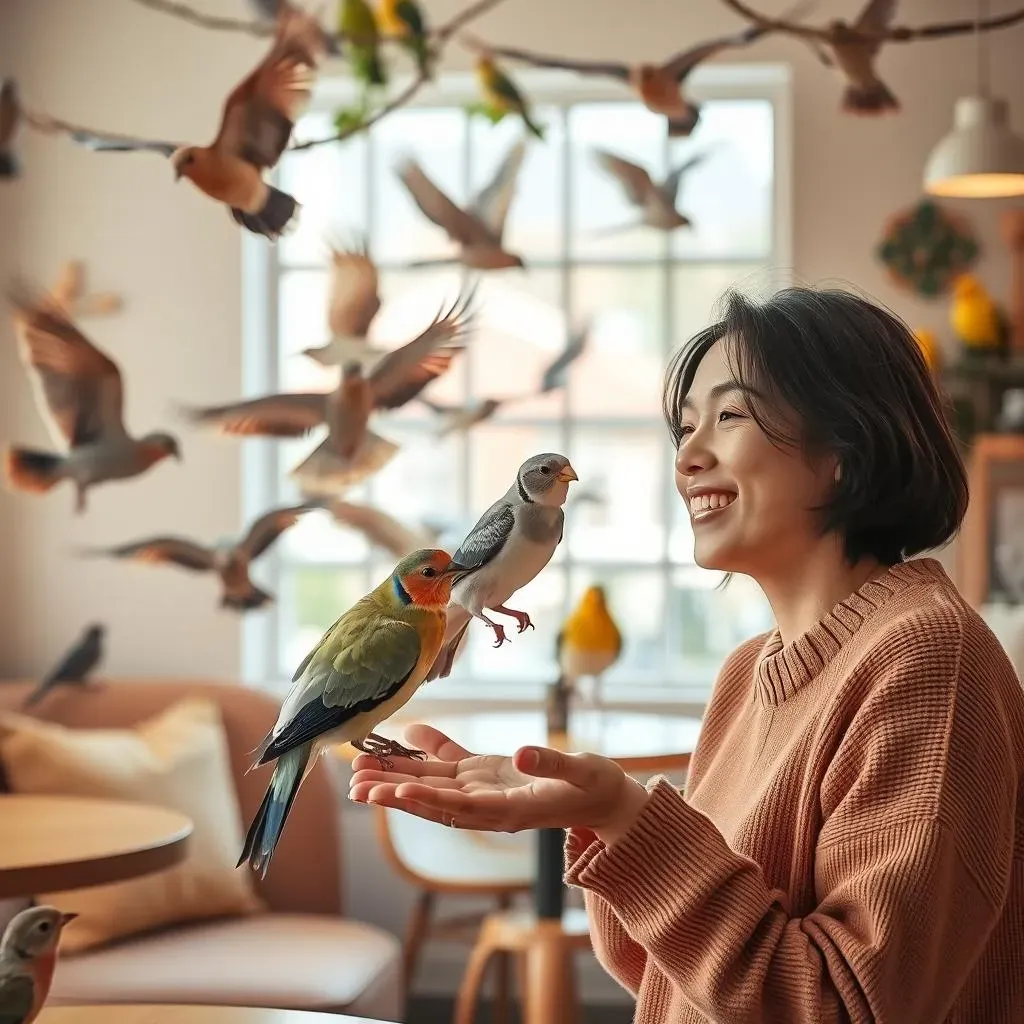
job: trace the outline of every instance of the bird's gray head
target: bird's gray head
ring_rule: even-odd
[[[517,484],[520,495],[526,500],[539,504],[551,506],[562,506],[567,498],[569,482],[579,480],[568,459],[563,454],[545,453],[531,457],[522,464],[517,474]]]
[[[181,455],[179,443],[176,437],[166,432],[155,432],[146,435],[141,441],[158,459],[171,456],[181,462]]]
[[[0,942],[0,957],[14,956],[22,960],[31,960],[55,950],[63,927],[78,915],[71,913],[63,913],[52,905],[34,906],[20,912],[9,923]]]

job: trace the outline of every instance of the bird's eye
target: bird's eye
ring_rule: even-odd
[[[422,570],[422,575],[425,577],[435,577],[438,571],[433,568],[428,566]]]
[[[44,921],[39,924],[39,931],[45,934],[50,930],[51,926],[49,922]]]
[[[547,465],[543,465],[539,468],[541,473],[546,475],[550,473],[551,471],[550,467],[546,466]]]

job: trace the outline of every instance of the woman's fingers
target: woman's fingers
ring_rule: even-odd
[[[415,774],[396,771],[391,772],[367,768],[353,773],[349,784],[350,788],[365,783],[388,783],[396,786],[403,783],[416,783],[421,778]],[[454,787],[459,784],[456,779],[450,777],[425,773],[423,777],[431,779],[428,785],[440,787]]]
[[[597,783],[604,762],[615,764],[590,753],[569,754],[547,747],[528,746],[519,748],[513,756],[513,764],[516,769],[524,774],[537,778],[558,779],[587,790]]]
[[[405,738],[409,746],[423,751],[443,762],[456,762],[462,759],[475,756],[470,752],[458,744],[443,733],[431,726],[421,723],[414,723],[405,729]]]

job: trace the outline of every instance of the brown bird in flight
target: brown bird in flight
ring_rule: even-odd
[[[323,36],[319,24],[305,12],[283,3],[279,9],[276,34],[270,50],[255,70],[234,89],[224,104],[219,132],[210,146],[200,146],[101,134],[88,131],[71,131],[71,139],[92,149],[108,151],[154,150],[169,156],[177,179],[188,178],[204,194],[227,205],[234,220],[250,231],[273,240],[280,236],[292,221],[300,205],[294,197],[264,182],[262,171],[274,167],[287,146],[295,123],[308,104],[316,67],[323,50]]]
[[[649,172],[641,166],[605,150],[594,150],[594,157],[599,166],[617,180],[630,204],[640,213],[640,220],[633,224],[617,226],[614,232],[638,225],[649,227],[665,232],[673,231],[677,228],[691,225],[690,219],[678,211],[676,204],[679,187],[683,175],[703,160],[707,153],[698,153],[674,168],[660,184],[655,184]]]
[[[21,171],[13,149],[13,140],[19,124],[21,115],[15,80],[7,77],[0,85],[0,179],[16,179]]]

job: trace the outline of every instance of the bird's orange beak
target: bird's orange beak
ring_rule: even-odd
[[[60,926],[62,928],[79,916],[77,913],[67,912],[69,913],[62,913],[60,919]]]
[[[578,477],[571,465],[566,465],[558,474],[555,479],[559,482],[563,482],[578,481]]]

